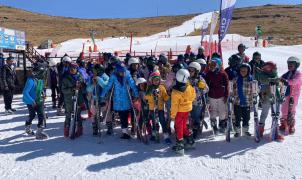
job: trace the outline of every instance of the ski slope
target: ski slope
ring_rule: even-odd
[[[64,139],[63,134],[63,127],[64,117],[57,117],[55,111],[51,109],[51,103],[49,93],[46,103],[49,117],[45,131],[51,138],[40,142],[33,137],[24,134],[24,125],[27,118],[27,107],[23,104],[21,95],[16,95],[13,101],[13,107],[17,109],[17,114],[7,116],[3,115],[4,108],[3,97],[0,98],[0,175],[1,179],[10,180],[28,179],[33,180],[47,179],[51,180],[72,179],[137,180],[150,179],[154,180],[169,179],[183,180],[218,179],[302,179],[302,140],[302,113],[298,109],[296,117],[297,121],[295,134],[286,137],[284,143],[271,142],[267,140],[267,135],[270,131],[271,115],[267,120],[265,130],[266,137],[258,144],[251,138],[242,137],[235,140],[232,135],[231,143],[227,143],[224,136],[219,136],[211,140],[211,130],[206,130],[202,137],[196,141],[196,149],[188,151],[184,157],[175,156],[170,147],[162,143],[145,145],[135,139],[123,140],[119,138],[121,131],[119,127],[115,128],[113,136],[103,136],[103,144],[98,144],[98,138],[92,136],[91,120],[84,121],[84,135],[76,140]],[[287,71],[286,61],[288,57],[294,55],[302,58],[302,45],[295,46],[283,46],[267,48],[247,48],[247,55],[251,56],[254,51],[259,51],[265,61],[271,60],[277,63],[279,75]],[[63,52],[69,50],[75,52],[82,49],[82,39],[66,41],[57,52]],[[123,43],[123,38],[109,39],[102,41],[108,43],[108,49],[112,49],[127,46],[127,40]],[[227,65],[227,58],[236,51],[229,50],[223,52],[224,62]],[[170,38],[165,40],[166,45],[175,46],[174,41]],[[149,48],[155,44],[156,40],[149,41],[150,37],[145,46]],[[191,41],[190,37],[177,37],[172,38],[180,38],[184,41]],[[253,118],[250,120],[250,132],[253,133]],[[33,120],[33,128],[36,128],[37,120]],[[302,109],[301,101],[297,108]],[[209,124],[209,118],[205,119]]]

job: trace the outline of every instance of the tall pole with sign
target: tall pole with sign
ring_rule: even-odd
[[[233,11],[235,6],[236,0],[221,0],[220,11],[220,19],[219,36],[219,43],[218,45],[219,49],[218,49],[221,56],[222,58],[222,50],[221,43],[225,36],[228,30],[232,19]]]

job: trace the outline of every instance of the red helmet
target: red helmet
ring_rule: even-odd
[[[271,61],[269,61],[265,63],[262,68],[263,71],[269,73],[273,72],[273,71],[277,70],[277,67],[275,63]]]

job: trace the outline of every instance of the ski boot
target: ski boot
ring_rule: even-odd
[[[43,132],[43,128],[42,127],[38,127],[36,134],[36,139],[39,140],[47,139],[48,137],[48,135],[47,134]]]
[[[264,130],[265,125],[261,123],[259,123],[259,129],[260,137],[263,138]]]
[[[25,130],[25,132],[29,135],[34,135],[35,134],[33,130],[31,129],[31,125],[26,125]]]
[[[62,108],[58,108],[57,111],[57,116],[64,116],[65,114]]]
[[[193,125],[193,129],[192,130],[193,134],[193,138],[196,139],[198,136],[200,132],[200,124],[197,123]]]
[[[10,110],[5,110],[5,115],[12,115],[13,113],[13,111],[9,109]]]
[[[113,125],[112,121],[107,121],[109,122],[106,122],[107,127],[107,131],[106,134],[108,135],[112,135],[113,133]]]
[[[75,137],[79,137],[83,135],[83,126],[80,125],[79,124],[75,133]]]
[[[227,120],[222,120],[220,121],[219,122],[219,132],[222,134],[224,134],[227,126]]]
[[[235,133],[234,136],[236,138],[241,136],[241,128],[239,127],[234,126]]]
[[[295,133],[295,121],[294,119],[292,125],[289,126],[289,134],[291,135]]]
[[[172,142],[170,138],[168,133],[164,133],[164,138],[165,144],[171,144]]]
[[[287,120],[283,118],[280,119],[280,123],[279,130],[281,131],[285,131],[285,123]]]
[[[184,154],[184,141],[182,140],[176,140],[176,144],[172,147],[172,149],[175,153],[183,156]]]
[[[249,137],[253,135],[249,132],[249,127],[243,127],[243,132],[246,137]]]
[[[127,128],[123,128],[125,129],[122,129],[122,136],[119,138],[124,139],[131,139],[131,137],[128,133],[127,130],[128,132]]]
[[[218,131],[216,119],[211,119],[211,124],[213,131],[215,135],[218,135]]]
[[[186,150],[195,148],[195,142],[192,135],[191,135],[187,137],[184,137],[184,143],[185,141],[184,146],[184,147]]]

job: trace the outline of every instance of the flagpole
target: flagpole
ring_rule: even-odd
[[[218,46],[218,50],[222,60],[222,54],[221,39],[220,40],[221,32],[221,15],[222,1],[224,0],[221,0],[220,7],[220,12],[219,16],[220,18],[220,22],[218,34],[218,40],[219,38]]]

